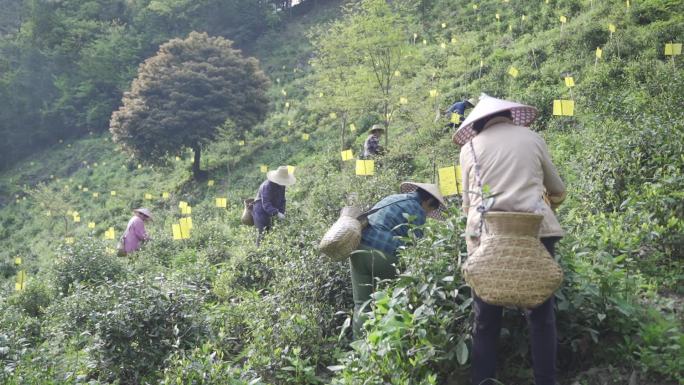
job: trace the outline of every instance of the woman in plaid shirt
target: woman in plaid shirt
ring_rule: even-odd
[[[354,307],[353,327],[354,337],[358,337],[365,319],[362,314],[369,310],[368,305],[374,286],[375,279],[390,279],[396,277],[397,249],[403,245],[401,238],[409,235],[409,216],[412,226],[420,226],[424,224],[427,216],[438,218],[439,211],[445,209],[445,202],[436,184],[428,184],[405,182],[401,185],[402,193],[388,196],[376,204],[373,208],[378,210],[368,217],[369,225],[363,230],[360,250],[350,256]],[[423,236],[422,231],[415,227],[411,232],[418,238]]]

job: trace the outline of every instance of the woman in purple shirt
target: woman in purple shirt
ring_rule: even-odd
[[[149,237],[145,229],[145,222],[152,219],[152,216],[150,210],[143,208],[133,210],[134,216],[129,221],[125,232],[124,233],[122,238],[123,242],[123,250],[125,254],[129,254],[139,249],[142,242],[149,240]]]
[[[285,195],[285,188],[295,183],[296,180],[293,174],[289,173],[287,166],[281,166],[276,170],[267,172],[267,179],[260,186],[253,207],[253,216],[255,225],[258,229],[257,246],[263,236],[263,232],[271,228],[272,217],[276,216],[280,219],[284,219],[286,202]]]

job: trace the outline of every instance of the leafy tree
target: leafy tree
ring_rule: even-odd
[[[217,137],[220,126],[228,121],[227,125],[241,131],[247,130],[265,118],[268,104],[266,93],[269,81],[254,58],[244,58],[238,50],[232,48],[232,41],[218,37],[211,37],[204,33],[191,32],[187,39],[174,39],[162,45],[157,54],[144,62],[139,69],[138,77],[132,82],[131,91],[124,94],[122,107],[111,115],[110,129],[115,140],[136,157],[144,161],[157,163],[163,158],[184,148],[191,148],[194,152],[193,174],[197,179],[200,174],[200,156],[202,147]]]
[[[346,112],[355,111],[357,102],[349,101],[350,97],[365,100],[365,109],[374,108],[382,118],[386,130],[391,120],[393,105],[397,98],[392,91],[400,75],[403,62],[409,55],[408,36],[405,32],[407,23],[385,0],[365,0],[347,9],[344,21],[333,23],[327,33],[314,40],[317,57],[315,61],[319,80],[318,85],[329,92],[324,97],[329,103]],[[349,84],[364,85],[355,89],[353,95],[349,94]],[[389,135],[385,135],[386,145]]]

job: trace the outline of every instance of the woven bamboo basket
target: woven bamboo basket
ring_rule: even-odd
[[[341,261],[346,259],[360,244],[363,227],[357,218],[362,213],[359,208],[352,206],[342,208],[340,216],[336,222],[330,227],[321,240],[319,246],[320,251],[334,261]]]
[[[479,248],[464,262],[463,271],[465,280],[482,300],[493,305],[533,308],[541,304],[549,298],[562,283],[563,275],[561,268],[544,247],[538,237],[539,229],[543,216],[536,214],[512,212],[487,212],[484,216],[485,226]]]
[[[241,217],[241,223],[248,226],[254,226],[253,211],[254,199],[250,198],[245,200],[244,201],[244,208]]]

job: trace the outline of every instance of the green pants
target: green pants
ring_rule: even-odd
[[[354,253],[350,259],[353,296],[354,303],[353,326],[354,339],[358,339],[363,325],[366,319],[362,314],[370,311],[369,301],[374,290],[376,278],[383,279],[390,279],[396,277],[396,267],[394,266],[398,259],[396,255],[385,256],[381,251],[361,246],[361,249]]]

